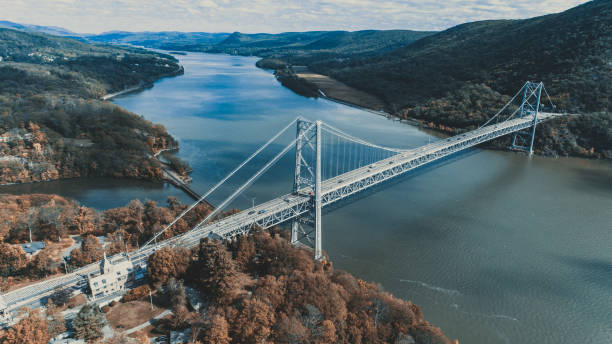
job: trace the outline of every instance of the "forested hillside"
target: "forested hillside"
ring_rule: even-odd
[[[283,234],[274,230],[256,232],[227,243],[205,239],[192,251],[181,248],[163,248],[150,256],[147,264],[151,284],[155,285],[157,302],[172,309],[175,316],[167,321],[156,324],[156,332],[164,334],[170,331],[191,328],[191,340],[195,342],[228,344],[259,343],[351,344],[374,343],[451,344],[450,340],[436,327],[424,320],[423,312],[418,306],[383,291],[380,286],[356,278],[346,272],[333,269],[332,264],[326,261],[314,262],[311,251],[291,245]],[[190,312],[182,281],[200,292],[208,304],[197,312]]]
[[[84,39],[94,42],[110,43],[115,44],[128,44],[153,48],[169,50],[203,51],[215,44],[220,42],[229,36],[229,33],[182,32],[133,32],[116,31],[112,32],[107,32],[95,35],[85,35]]]
[[[289,58],[296,63],[306,63],[322,59],[331,58],[341,60],[347,57],[377,55],[403,47],[419,39],[432,34],[433,32],[402,30],[367,30],[354,32],[342,31],[291,32],[278,34],[244,34],[237,32],[228,37],[208,50],[210,52],[219,52],[243,55],[252,55],[269,58],[278,57]]]
[[[110,255],[122,252],[127,249],[134,250],[145,242],[188,207],[170,196],[166,206],[161,206],[152,201],[147,201],[143,204],[140,200],[132,200],[125,206],[99,212],[81,205],[76,202],[57,195],[42,194],[14,195],[0,194],[0,262],[0,288],[4,291],[23,281],[40,279],[58,273],[63,257],[57,248],[67,241],[72,241],[68,235],[81,236],[82,245],[69,252],[70,259],[69,270],[102,259],[104,251]],[[212,209],[205,204],[201,203],[163,235],[163,239],[186,232],[202,220]],[[48,245],[34,257],[28,257],[17,244],[29,242],[30,234],[33,241],[43,241]],[[105,236],[105,250],[96,237]]]
[[[37,32],[54,35],[61,36],[77,36],[78,34],[66,29],[60,27],[52,26],[44,26],[28,24],[22,24],[4,20],[0,20],[0,28],[6,28],[24,31],[29,32]]]
[[[424,38],[404,48],[385,54],[363,59],[312,61],[310,68],[377,96],[387,102],[389,110],[400,116],[422,119],[452,132],[456,129],[467,129],[482,123],[528,80],[543,81],[558,109],[573,113],[581,113],[583,117],[557,120],[549,130],[539,131],[537,150],[564,154],[612,158],[612,130],[609,110],[612,78],[612,2],[604,0],[590,2],[561,13],[523,20],[505,20],[485,21],[463,24]],[[553,146],[549,145],[553,141],[559,141]]]
[[[153,302],[160,308],[173,310],[173,316],[156,322],[149,332],[153,335],[168,335],[171,330],[192,329],[191,338],[194,343],[311,343],[321,344],[344,343],[378,343],[451,344],[441,330],[424,320],[423,312],[416,304],[393,297],[376,284],[357,279],[348,273],[334,269],[329,261],[314,262],[311,251],[291,245],[287,239],[287,232],[274,228],[269,231],[258,231],[226,243],[206,239],[191,250],[183,248],[161,248],[148,258],[148,285],[137,287],[123,296],[122,303],[149,301],[149,290],[153,290]],[[74,243],[67,235],[80,236],[81,246],[70,251],[67,270],[102,259],[104,252],[109,255],[135,250],[188,207],[170,196],[166,206],[161,206],[152,201],[131,200],[126,206],[100,212],[59,196],[37,194],[17,196],[0,194],[0,264],[0,288],[5,291],[25,283],[62,273],[62,252]],[[163,239],[184,233],[202,220],[212,209],[204,204],[200,204],[163,235]],[[0,331],[0,343],[24,343],[13,337],[19,328],[23,337],[47,331],[47,324],[38,322],[29,325],[28,315],[6,332]],[[30,229],[34,240],[44,240],[48,245],[33,257],[28,256],[18,244],[27,242]],[[183,283],[200,292],[205,301],[198,312],[190,308]],[[49,298],[59,306],[71,302],[61,288]],[[114,302],[102,309],[107,315],[118,303]],[[101,332],[89,339],[101,343]],[[96,236],[105,236],[104,248]],[[108,339],[102,343],[118,343]],[[58,321],[66,325],[64,318]]]
[[[162,126],[156,125],[111,103],[99,100],[102,95],[132,86],[147,86],[158,78],[182,73],[182,68],[173,57],[139,49],[121,48],[83,43],[72,39],[0,28],[0,183],[30,182],[82,176],[111,176],[155,179],[161,177],[161,170],[158,162],[149,156],[155,151],[176,143]]]

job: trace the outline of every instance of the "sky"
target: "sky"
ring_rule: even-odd
[[[138,31],[151,31],[254,32],[268,32],[273,33],[289,31],[387,29],[442,30],[464,22],[488,19],[511,19],[526,18],[565,10],[587,1],[581,0],[547,0],[543,1],[523,0],[313,0],[0,0],[0,19],[26,24],[58,26],[80,33],[96,33],[113,30]]]

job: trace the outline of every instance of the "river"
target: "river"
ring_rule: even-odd
[[[575,159],[530,158],[521,154],[476,149],[443,163],[408,176],[323,214],[323,246],[336,268],[347,270],[362,279],[379,282],[385,290],[422,306],[427,320],[442,328],[447,335],[468,344],[518,343],[525,344],[591,343],[598,344],[612,343],[612,166],[610,162]],[[323,120],[349,133],[378,144],[405,148],[418,146],[437,139],[421,130],[371,113],[325,100],[303,98],[282,87],[269,72],[255,68],[255,58],[191,53],[178,57],[186,69],[183,76],[159,80],[152,89],[115,98],[114,102],[154,122],[163,124],[180,143],[179,155],[193,166],[193,188],[204,192],[296,116]],[[175,188],[157,183],[96,178],[3,187],[4,193],[51,192],[71,197],[88,206],[103,209],[124,205],[132,198],[152,199],[163,203],[168,195],[178,196],[183,202],[191,201]],[[294,157],[289,154],[232,205],[242,208],[291,191]],[[210,199],[217,204],[281,148],[276,144]],[[280,141],[289,142],[292,131]]]

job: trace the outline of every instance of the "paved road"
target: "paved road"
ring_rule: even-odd
[[[527,116],[522,118],[479,128],[470,132],[447,138],[415,149],[404,151],[394,156],[324,181],[322,185],[322,200],[324,206],[328,205],[409,171],[455,153],[507,134],[530,127],[533,117]],[[147,257],[159,248],[169,246],[195,247],[201,239],[212,233],[225,238],[230,238],[249,231],[254,225],[263,228],[268,228],[297,217],[311,210],[312,206],[311,192],[306,188],[299,194],[288,194],[190,231],[131,253],[129,258],[136,265],[144,264]],[[69,274],[22,288],[3,295],[9,310],[13,311],[25,305],[33,304],[49,295],[56,289],[67,286],[83,285],[86,281],[87,275],[99,270],[99,263],[94,263]],[[537,116],[541,121],[558,116],[557,114],[541,113]],[[116,261],[128,258],[120,254],[109,259]]]

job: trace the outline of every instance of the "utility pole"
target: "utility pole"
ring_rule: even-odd
[[[149,288],[149,292],[151,307],[152,312],[154,309],[153,303],[152,300],[152,294],[150,289]]]

